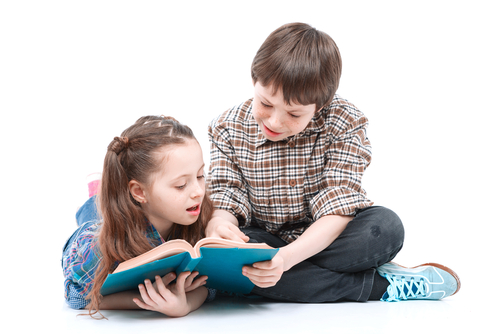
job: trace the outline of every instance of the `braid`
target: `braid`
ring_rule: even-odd
[[[113,141],[108,145],[108,151],[112,151],[117,155],[118,155],[123,151],[129,148],[130,144],[128,137],[114,137]]]

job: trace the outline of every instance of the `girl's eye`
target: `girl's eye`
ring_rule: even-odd
[[[205,178],[205,175],[201,175],[196,178],[201,179]]]
[[[187,183],[185,184],[180,186],[176,186],[175,188],[180,189],[186,188],[184,187],[188,184]]]

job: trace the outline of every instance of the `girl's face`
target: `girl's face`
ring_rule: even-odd
[[[150,187],[142,187],[144,197],[142,205],[146,215],[149,220],[162,236],[167,235],[174,223],[182,225],[190,225],[197,221],[200,214],[201,206],[205,193],[205,187],[204,164],[201,148],[198,142],[193,139],[188,139],[186,143],[179,145],[166,147],[157,152],[160,156],[158,160],[162,165],[160,172],[152,176],[152,181]],[[130,188],[133,195],[134,195],[134,189]]]
[[[273,86],[264,87],[257,81],[254,86],[254,97],[252,111],[253,116],[262,132],[267,139],[273,141],[278,141],[296,135],[305,129],[315,114],[316,108],[315,104],[305,105],[291,103],[290,105],[285,103],[281,90],[278,90],[275,95],[272,95],[273,91]]]

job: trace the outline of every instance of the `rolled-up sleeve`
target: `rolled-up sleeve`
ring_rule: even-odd
[[[216,209],[226,210],[238,218],[240,224],[244,224],[251,217],[251,213],[246,186],[238,166],[238,162],[234,148],[230,143],[228,130],[216,125],[213,121],[209,127],[209,138],[211,145],[211,149],[210,153],[211,159],[208,181],[209,187],[209,193]]]
[[[327,140],[327,146],[325,154],[325,167],[322,173],[320,191],[311,199],[311,212],[315,221],[323,216],[328,215],[351,215],[355,214],[356,209],[367,207],[373,204],[366,196],[366,193],[362,187],[362,177],[365,170],[371,162],[371,146],[366,134],[366,130],[368,123],[366,118],[363,116],[351,120],[345,131],[329,133]]]

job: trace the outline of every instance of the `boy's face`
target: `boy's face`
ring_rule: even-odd
[[[278,90],[275,95],[272,95],[273,91],[273,86],[264,87],[257,81],[254,86],[255,91],[252,112],[254,118],[258,124],[261,131],[268,140],[277,141],[296,135],[305,129],[313,117],[316,111],[316,104],[304,105],[291,103],[290,105],[286,104],[283,97],[282,91]]]

